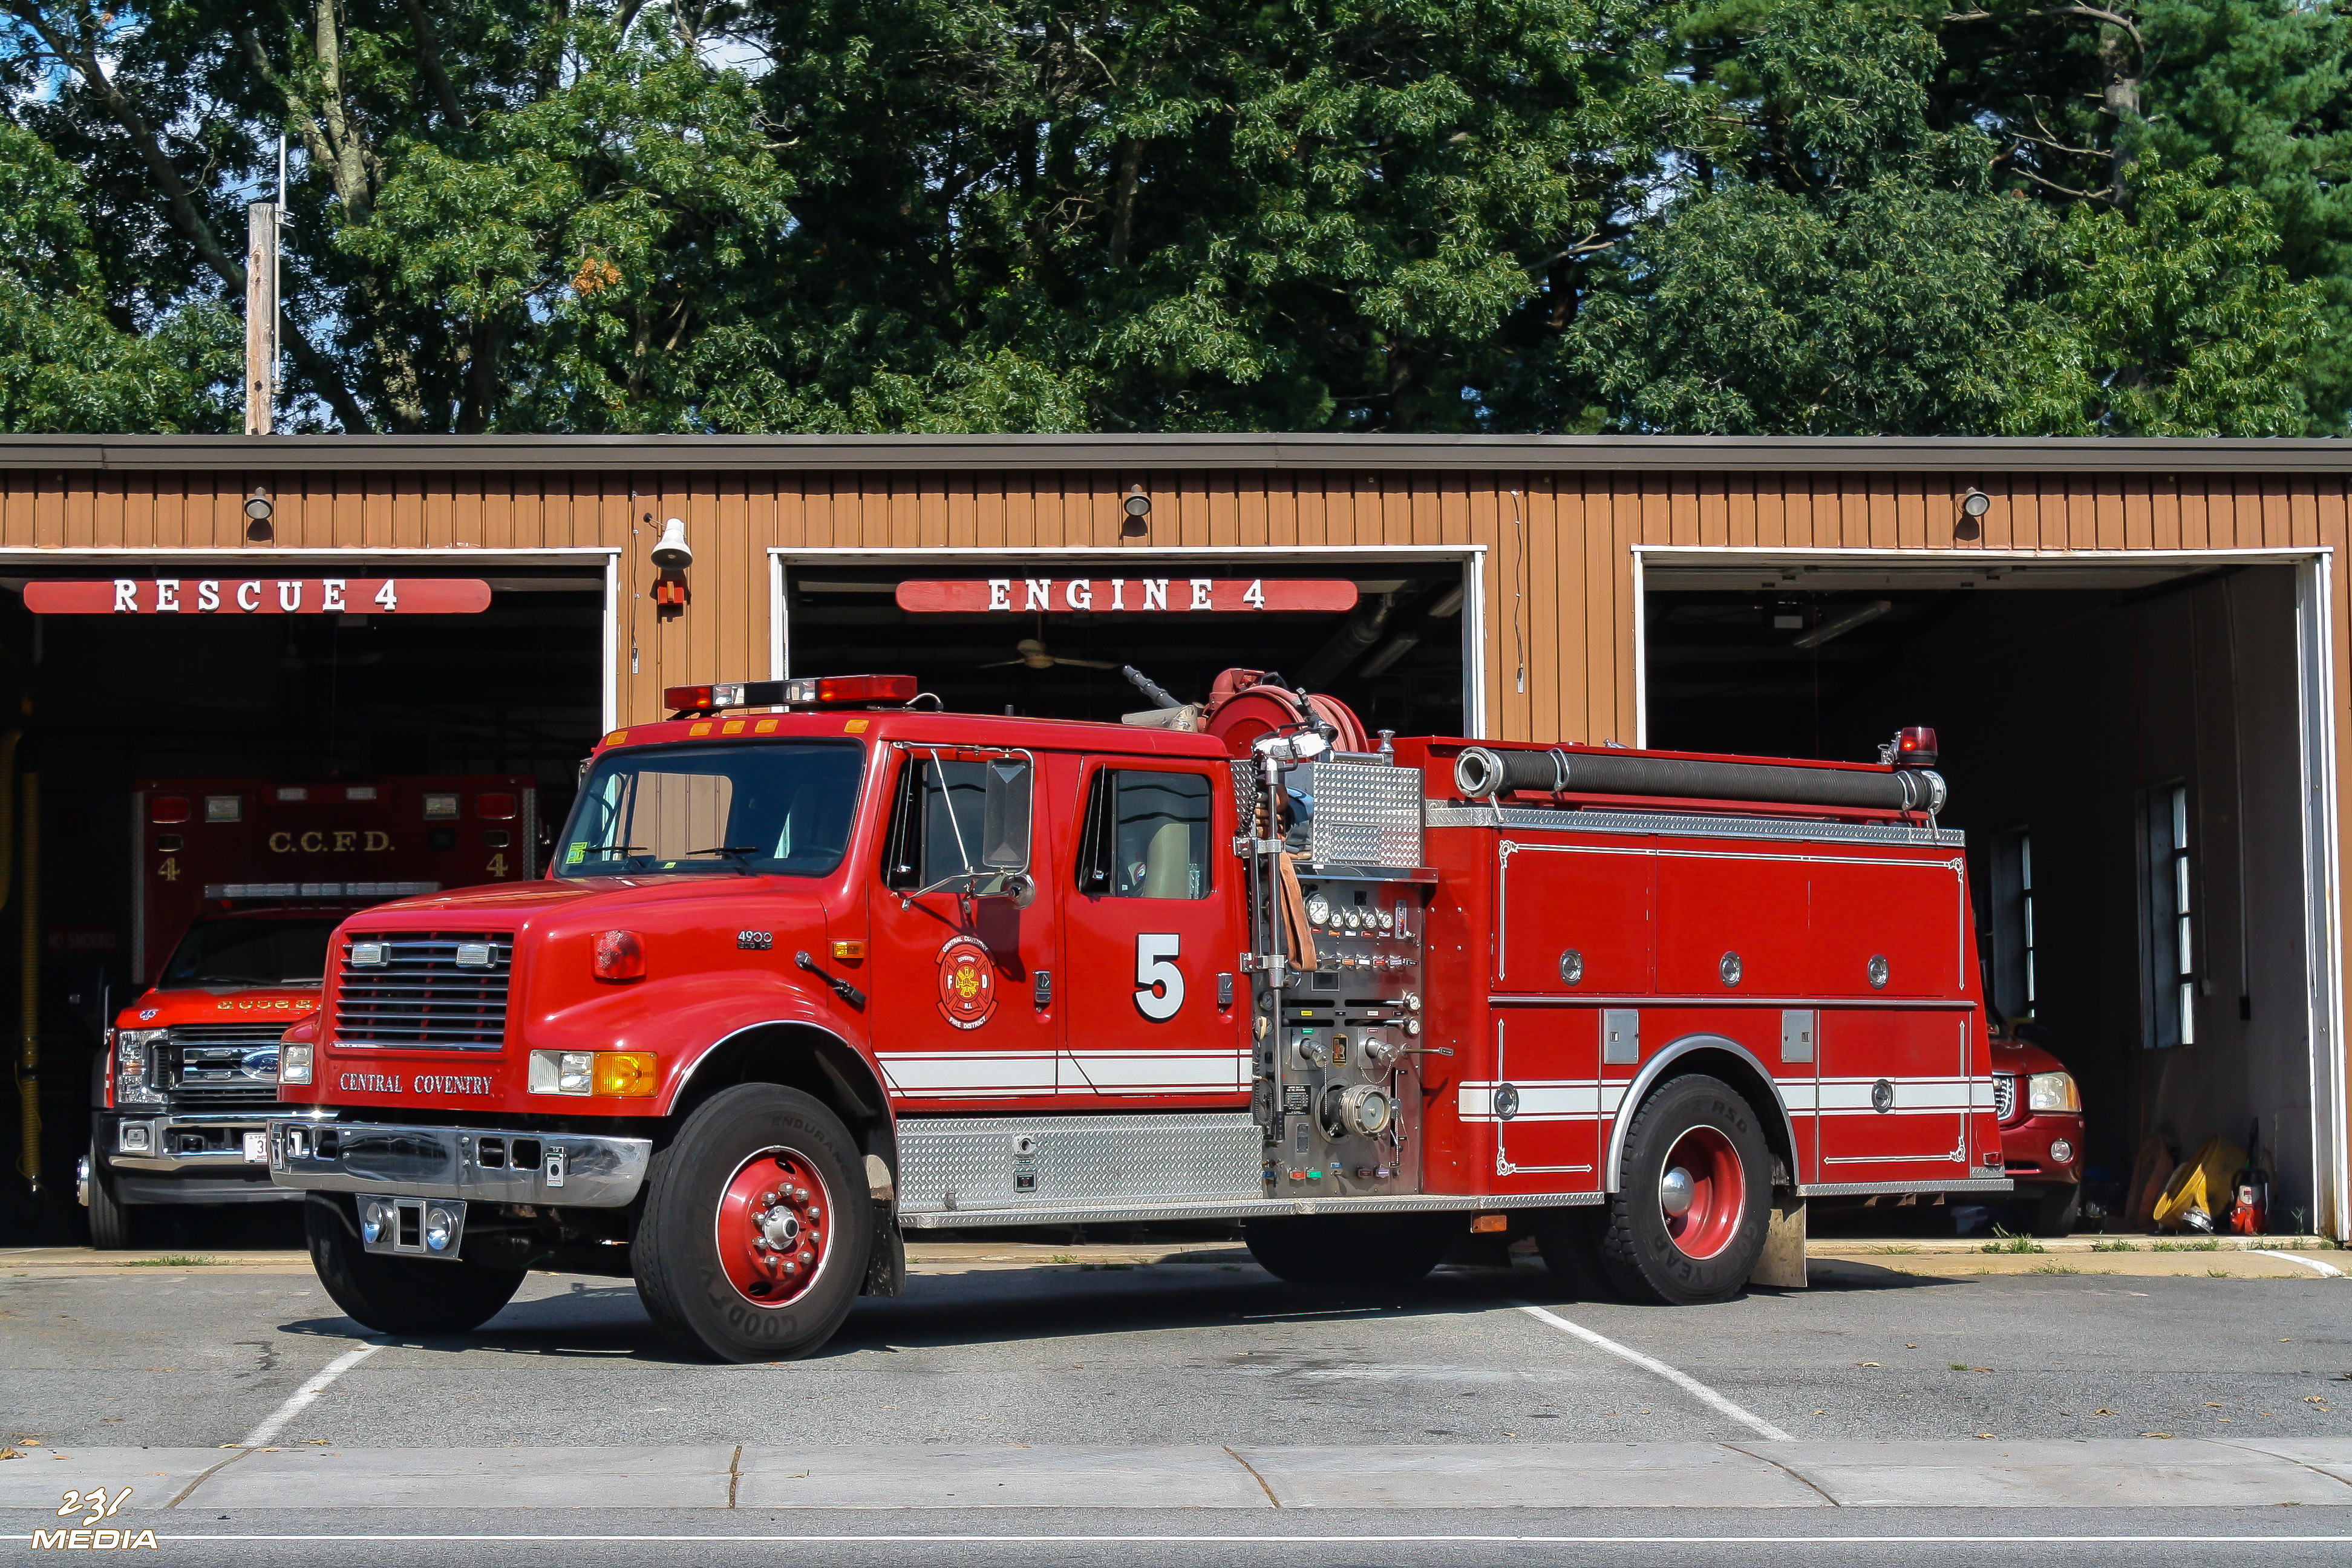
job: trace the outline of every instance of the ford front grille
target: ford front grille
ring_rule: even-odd
[[[512,933],[370,933],[344,942],[340,958],[333,1013],[333,1037],[340,1043],[451,1049],[497,1050],[504,1042],[512,946]]]
[[[169,1031],[169,1046],[165,1057],[171,1102],[181,1107],[234,1109],[274,1107],[278,1104],[278,1065],[280,1036],[292,1017],[268,1022],[173,1026]]]

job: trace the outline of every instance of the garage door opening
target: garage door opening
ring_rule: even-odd
[[[1042,565],[952,557],[858,562],[780,561],[779,675],[883,671],[912,673],[951,710],[1103,721],[1150,706],[1119,670],[1131,664],[1181,702],[1203,701],[1218,672],[1235,666],[1277,672],[1297,684],[1345,700],[1370,728],[1410,733],[1464,733],[1467,706],[1467,579],[1464,559],[1374,560],[1354,552],[1323,561],[1063,559]],[[1007,584],[1006,608],[940,614],[902,606],[898,589],[906,581],[990,582]],[[1255,584],[1341,583],[1353,588],[1353,606],[1343,610],[1223,608]],[[1193,579],[1238,584],[1219,594],[1217,610],[1189,609]],[[1138,613],[1151,582],[1168,584],[1165,613]],[[1048,582],[1050,609],[1030,609],[1027,583]],[[1078,586],[1090,609],[1072,608],[1071,587]]]
[[[1965,830],[1989,997],[2008,1018],[2030,1021],[2079,1083],[2086,1115],[2085,1195],[2122,1220],[2135,1163],[2151,1136],[2184,1158],[2215,1134],[2243,1146],[2253,1129],[2274,1179],[2271,1230],[2336,1227],[2332,1115],[2336,1074],[2322,856],[2312,712],[2313,568],[2204,560],[1943,563],[1651,555],[1643,563],[1646,742],[1656,747],[1867,761],[1900,725],[1934,726],[1951,796],[1941,825]]]
[[[477,613],[417,612],[446,596],[435,587],[401,601],[412,584],[448,584],[453,574],[404,562],[260,560],[73,560],[0,567],[0,730],[23,729],[19,768],[37,774],[40,825],[37,929],[44,1211],[34,1234],[58,1237],[79,1225],[73,1168],[89,1144],[92,1074],[113,1016],[164,963],[195,908],[209,919],[269,905],[289,920],[308,910],[324,918],[425,876],[408,863],[427,847],[436,852],[431,876],[443,887],[515,878],[544,863],[543,845],[576,787],[578,763],[598,737],[610,697],[604,554],[565,564],[479,562],[457,584],[488,583],[488,605]],[[530,780],[533,794],[479,792],[412,835],[380,833],[396,790],[421,776]],[[230,809],[252,826],[263,802],[308,801],[315,815],[228,872],[194,852],[232,837]],[[95,581],[133,583],[131,612],[36,614],[27,589]],[[229,780],[210,795],[134,805],[138,784],[150,780]],[[152,910],[156,879],[184,877],[171,922]],[[350,882],[361,858],[329,854],[341,842],[391,851],[365,863],[367,883]],[[352,596],[352,584],[390,580],[399,586],[388,601]],[[9,941],[23,915],[21,889],[10,889]],[[326,608],[329,581],[343,608]]]

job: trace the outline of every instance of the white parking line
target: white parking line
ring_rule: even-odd
[[[2288,1252],[2262,1249],[2245,1249],[2255,1254],[2302,1265],[2326,1277],[2343,1277],[2343,1269],[2316,1259]]]
[[[371,1355],[389,1345],[389,1341],[371,1341],[333,1360],[303,1384],[243,1439],[240,1447],[256,1447],[268,1445],[291,1419],[310,1405],[336,1379]]]
[[[1778,1442],[1794,1441],[1794,1436],[1675,1368],[1530,1303],[1514,1302],[1520,1310],[1665,1379],[1714,1409],[1738,1422],[1766,1439]]]

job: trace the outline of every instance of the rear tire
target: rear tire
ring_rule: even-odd
[[[1764,1247],[1769,1219],[1769,1152],[1754,1109],[1732,1088],[1714,1077],[1693,1075],[1671,1079],[1653,1091],[1635,1114],[1625,1139],[1620,1193],[1611,1195],[1599,1249],[1602,1271],[1631,1300],[1681,1305],[1722,1300],[1739,1291],[1751,1274]]]
[[[2032,1235],[2038,1237],[2063,1237],[2072,1233],[2079,1215],[2082,1193],[2080,1184],[2070,1184],[2061,1186],[2045,1187],[2032,1205],[2026,1207],[2026,1226]]]
[[[862,1157],[843,1122],[824,1103],[799,1090],[758,1082],[724,1089],[692,1113],[672,1143],[656,1156],[632,1256],[641,1299],[664,1335],[689,1352],[735,1363],[786,1360],[810,1355],[832,1338],[852,1309],[866,1272],[874,1229],[872,1201]]]
[[[133,1246],[133,1213],[116,1194],[110,1173],[100,1157],[97,1142],[94,1139],[89,1154],[88,1206],[87,1217],[93,1249],[106,1251],[129,1249]]]
[[[1609,1283],[1601,1263],[1601,1242],[1607,1217],[1605,1207],[1594,1205],[1532,1211],[1531,1228],[1546,1267],[1559,1289],[1585,1295],[1608,1292]]]
[[[1242,1229],[1252,1258],[1270,1273],[1292,1284],[1326,1289],[1391,1289],[1410,1285],[1427,1276],[1464,1228],[1461,1214],[1438,1213],[1284,1217],[1246,1221]]]
[[[305,1196],[305,1222],[309,1248],[320,1282],[340,1309],[364,1326],[383,1333],[415,1337],[468,1332],[495,1316],[512,1299],[525,1277],[525,1269],[493,1269],[473,1262],[387,1257],[367,1252],[358,1232],[357,1207],[351,1194],[312,1192]]]

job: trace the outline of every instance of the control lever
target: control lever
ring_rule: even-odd
[[[846,980],[828,973],[816,964],[806,950],[795,952],[794,963],[796,967],[814,975],[822,981],[843,1000],[862,1012],[867,1003],[865,994]]]
[[[1451,1058],[1456,1055],[1453,1047],[1406,1047],[1399,1054],[1423,1054],[1435,1055]]]

